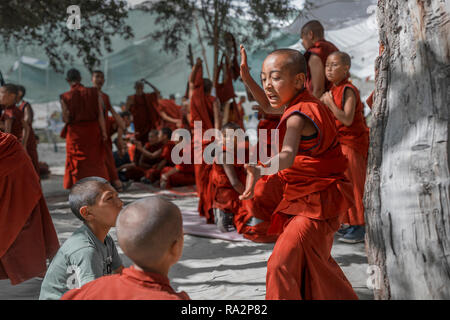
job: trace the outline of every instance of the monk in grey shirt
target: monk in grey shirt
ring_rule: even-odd
[[[71,235],[60,248],[49,267],[41,287],[40,300],[48,299],[57,300],[61,298],[64,293],[71,289],[78,288],[87,283],[102,276],[121,272],[123,266],[113,239],[108,233],[111,227],[115,226],[115,222],[123,204],[114,188],[104,178],[90,177],[79,180],[72,188],[69,197],[69,203],[74,214],[85,223]]]

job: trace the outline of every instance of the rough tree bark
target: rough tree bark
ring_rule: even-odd
[[[376,82],[376,89],[366,185],[365,198],[367,236],[366,241],[369,264],[377,266],[381,274],[381,284],[375,291],[375,299],[450,299],[450,228],[449,195],[450,140],[449,136],[450,58],[449,36],[450,22],[448,9],[450,0],[379,0],[377,16],[380,30],[380,40],[385,45],[385,50],[376,62],[379,72]]]

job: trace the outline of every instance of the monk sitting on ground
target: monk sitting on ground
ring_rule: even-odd
[[[327,79],[333,83],[331,90],[327,92],[322,96],[321,101],[327,105],[336,118],[336,125],[343,154],[348,158],[349,164],[348,168],[345,172],[346,177],[352,182],[355,201],[355,207],[350,208],[344,216],[343,223],[347,225],[342,227],[338,232],[342,237],[338,240],[348,243],[353,243],[364,242],[365,231],[363,198],[366,174],[367,161],[369,142],[369,130],[366,124],[363,112],[363,105],[361,101],[359,91],[349,80],[350,75],[349,71],[351,64],[351,58],[347,53],[341,52],[335,52],[328,56],[326,67],[326,71]]]
[[[268,233],[280,234],[267,265],[266,290],[266,299],[357,299],[355,292],[339,266],[331,256],[334,233],[338,230],[342,216],[353,204],[352,186],[345,177],[344,173],[348,166],[346,157],[342,153],[333,116],[330,110],[304,88],[306,74],[306,61],[299,51],[291,49],[279,49],[269,54],[263,62],[261,77],[263,89],[254,81],[249,72],[245,50],[241,45],[241,77],[265,113],[283,114],[279,124],[281,147],[279,153],[258,166],[247,166],[247,174],[246,189],[242,195],[241,200],[253,198],[255,184],[262,176],[277,173],[280,177],[284,186],[282,199],[272,216]]]
[[[70,238],[65,241],[52,261],[42,284],[39,300],[57,300],[66,292],[71,289],[78,288],[91,281],[104,275],[121,272],[123,266],[113,239],[108,233],[111,228],[115,226],[117,217],[123,205],[116,191],[107,180],[99,177],[88,177],[78,181],[72,188],[69,195],[69,205],[74,215],[84,223],[81,227],[72,234]]]
[[[131,203],[122,210],[117,220],[117,234],[119,245],[124,252],[133,262],[132,266],[124,269],[120,275],[106,276],[91,282],[78,289],[71,290],[62,297],[63,300],[189,300],[189,296],[184,292],[175,292],[171,286],[168,277],[169,270],[181,257],[184,243],[181,212],[177,206],[165,200],[155,197],[149,197]]]

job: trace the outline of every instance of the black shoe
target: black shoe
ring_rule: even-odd
[[[338,236],[344,236],[346,233],[351,232],[353,227],[349,225],[341,225],[341,227],[339,229],[336,233]]]
[[[212,210],[214,211],[214,213],[215,223],[220,231],[224,233],[229,232],[236,230],[236,229],[233,223],[233,216],[235,216],[231,213],[228,213],[216,208]]]

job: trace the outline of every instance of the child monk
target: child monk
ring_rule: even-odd
[[[70,87],[70,91],[63,93],[60,98],[62,108],[63,120],[66,124],[60,135],[66,139],[66,160],[64,180],[63,184],[65,189],[69,189],[80,179],[91,176],[99,176],[107,179],[109,177],[105,161],[105,147],[104,145],[107,141],[107,137],[105,121],[99,94],[97,88],[87,88],[82,85],[80,72],[76,69],[70,69],[67,73],[66,79]]]
[[[218,99],[211,95],[212,83],[209,79],[203,79],[202,61],[199,57],[192,69],[189,79],[190,120],[190,126],[193,134],[194,132],[194,123],[198,120],[201,124],[201,130],[202,138],[205,131],[214,128],[220,131],[220,103]],[[211,212],[211,197],[208,186],[209,184],[209,176],[212,166],[204,162],[202,156],[201,164],[194,164],[197,190],[199,198],[198,210],[200,215],[205,217],[208,223],[214,223],[214,218]],[[202,154],[206,147],[212,140],[203,140],[201,141],[194,141],[194,150],[202,151],[197,154]]]
[[[71,290],[63,296],[61,300],[189,300],[189,296],[184,292],[176,292],[170,285],[168,277],[169,270],[180,258],[182,254],[184,241],[183,237],[182,218],[179,208],[173,204],[157,197],[149,197],[134,202],[126,206],[121,212],[117,220],[117,234],[119,245],[124,252],[133,262],[132,266],[124,269],[120,275],[107,276],[93,281],[78,289]]]
[[[195,184],[195,173],[193,161],[193,143],[191,142],[187,150],[191,151],[190,152],[190,162],[186,163],[184,162],[171,166],[167,166],[163,168],[161,172],[160,183],[160,187],[164,189],[169,189],[173,187],[177,187],[193,185]],[[172,140],[176,145],[183,142],[183,138],[176,131],[172,135]],[[180,157],[183,157],[183,149],[180,153]]]
[[[24,119],[28,126],[28,130],[29,130],[26,147],[27,152],[31,159],[38,175],[39,175],[40,171],[38,155],[37,148],[37,143],[35,134],[32,125],[34,118],[34,113],[32,108],[29,102],[28,102],[23,99],[26,93],[25,87],[18,85],[18,91],[17,102],[19,110],[23,113]]]
[[[9,279],[13,286],[34,277],[43,277],[47,268],[47,259],[52,259],[59,248],[59,243],[53,223],[42,192],[38,176],[26,151],[12,134],[0,133],[0,258],[0,279]],[[0,92],[0,103],[7,103]]]
[[[238,195],[242,194],[245,188],[246,171],[244,167],[245,156],[247,156],[248,147],[244,141],[239,142],[238,137],[234,135],[235,130],[242,129],[238,124],[231,122],[224,125],[222,129],[223,139],[223,153],[216,157],[222,156],[222,164],[218,163],[218,159],[213,163],[210,178],[210,184],[212,200],[212,208],[214,215],[214,220],[218,228],[222,232],[229,232],[236,229],[233,222],[234,217],[238,212],[241,202]],[[238,157],[238,152],[245,151],[244,157],[239,164]],[[230,163],[227,162],[227,158],[233,161]],[[244,149],[238,151],[238,148]]]
[[[320,98],[324,92],[330,89],[331,83],[325,78],[325,66],[326,60],[329,54],[339,49],[336,46],[330,42],[324,39],[324,29],[321,23],[316,20],[311,20],[304,25],[301,30],[301,36],[302,44],[306,51],[304,54],[307,64],[306,87],[314,97]]]
[[[0,105],[4,106],[3,112],[0,118],[0,121],[3,122],[4,130],[5,133],[10,133],[15,136],[22,144],[26,149],[29,133],[29,128],[28,124],[24,119],[23,112],[16,106],[17,98],[19,93],[17,85],[12,84],[6,84],[0,88]]]
[[[158,140],[161,146],[159,149],[154,152],[150,152],[146,150],[139,141],[136,141],[136,146],[137,150],[141,152],[143,157],[150,159],[157,159],[157,162],[150,167],[150,168],[145,170],[145,180],[141,180],[146,183],[154,183],[159,181],[162,169],[166,166],[173,165],[171,158],[171,153],[175,144],[172,140],[171,142],[172,130],[168,128],[162,128],[159,132]]]
[[[58,300],[66,292],[71,289],[77,288],[97,278],[114,273],[120,273],[123,268],[122,263],[113,239],[108,233],[111,228],[115,226],[117,217],[123,205],[117,193],[107,180],[99,177],[90,177],[79,180],[72,188],[69,195],[69,203],[72,213],[83,222],[82,226],[72,234],[70,238],[65,241],[52,261],[42,284],[39,300]]]
[[[277,173],[285,185],[282,200],[273,214],[269,233],[280,234],[268,263],[266,283],[266,299],[357,299],[356,295],[341,269],[331,256],[334,233],[338,230],[341,217],[353,204],[351,185],[345,178],[344,173],[347,167],[347,161],[341,150],[332,113],[304,87],[306,76],[306,64],[302,53],[292,49],[284,49],[276,50],[267,56],[263,63],[261,77],[263,89],[253,80],[248,69],[245,50],[241,45],[241,78],[265,112],[282,114],[279,127],[282,144],[280,152],[261,165],[247,167],[246,189],[241,197],[242,200],[252,198],[256,181],[263,175]]]
[[[341,228],[338,233],[343,236],[338,240],[349,243],[353,243],[364,242],[364,211],[363,200],[369,142],[369,130],[366,124],[363,112],[363,105],[360,98],[359,91],[349,80],[350,73],[351,59],[347,53],[341,52],[334,52],[328,56],[326,64],[326,73],[327,79],[333,83],[331,90],[324,93],[321,99],[329,108],[336,118],[336,125],[343,154],[348,158],[349,162],[348,168],[345,172],[346,177],[352,182],[355,201],[355,207],[350,208],[344,216],[343,223],[350,225],[350,228]]]
[[[103,71],[98,70],[94,70],[92,74],[91,80],[94,88],[96,88],[99,92],[101,100],[101,104],[103,112],[103,116],[105,120],[106,131],[107,135],[107,140],[104,144],[105,150],[105,162],[107,170],[108,170],[109,180],[116,189],[120,192],[124,191],[124,187],[118,176],[118,173],[116,169],[112,149],[112,143],[111,136],[114,132],[113,126],[121,127],[122,131],[126,129],[124,120],[120,116],[114,109],[111,105],[109,97],[106,93],[102,92],[102,88],[104,84],[105,80]],[[112,115],[112,117],[108,116],[109,111]]]

